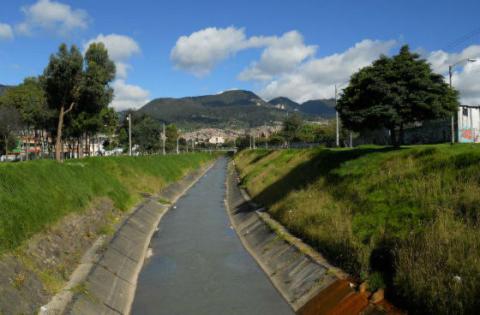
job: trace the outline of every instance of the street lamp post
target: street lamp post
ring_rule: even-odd
[[[338,147],[340,146],[339,133],[339,116],[337,108],[337,85],[335,85],[335,101],[336,119],[336,146]]]
[[[463,59],[451,65],[449,65],[449,83],[451,90],[452,88],[452,81],[453,71],[454,67],[462,63],[467,62],[475,62],[478,60],[471,58],[466,58],[468,59]],[[455,113],[453,113],[451,117],[451,144],[454,144],[455,142]]]

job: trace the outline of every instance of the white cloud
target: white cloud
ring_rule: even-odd
[[[214,67],[220,62],[240,51],[245,49],[265,46],[276,39],[273,37],[262,37],[264,36],[246,38],[244,29],[231,26],[227,28],[220,28],[210,27],[193,33],[188,36],[180,36],[171,52],[171,59],[177,68],[190,72],[197,76],[203,76],[211,72]]]
[[[111,105],[115,110],[137,109],[146,104],[150,99],[150,92],[138,86],[134,85],[127,84],[123,79],[118,79],[113,82],[112,86],[114,89],[114,98]]]
[[[89,16],[85,10],[77,9],[72,9],[69,5],[54,1],[48,0],[38,0],[35,4],[22,7],[22,11],[25,16],[25,20],[16,26],[17,33],[25,34],[29,34],[38,29],[52,31],[60,35],[65,35],[76,29],[87,29],[89,22]]]
[[[227,27],[229,28],[207,28],[179,38],[171,53],[171,58],[177,68],[190,72],[198,76],[206,75],[220,62],[232,56],[239,51],[252,48],[264,48],[259,60],[252,63],[237,76],[239,80],[260,82],[261,86],[259,93],[264,98],[271,98],[284,95],[297,101],[303,101],[314,98],[326,98],[333,97],[333,85],[347,81],[352,73],[369,64],[381,54],[388,54],[392,47],[396,45],[396,41],[381,41],[365,39],[343,52],[320,58],[315,58],[317,46],[305,44],[302,34],[294,30],[279,36],[257,36],[247,37],[243,28]]]
[[[388,54],[391,49],[396,45],[396,41],[382,41],[365,39],[343,52],[319,58],[311,59],[301,63],[291,71],[283,73],[266,83],[259,93],[263,98],[270,99],[279,96],[286,96],[298,102],[302,102],[307,100],[321,98],[330,98],[334,96],[334,86],[348,81],[351,75],[361,68],[368,65],[382,54]]]
[[[0,40],[5,39],[13,39],[14,36],[12,28],[9,24],[1,23],[0,24]]]
[[[141,50],[137,42],[132,38],[124,35],[112,34],[106,35],[100,34],[95,38],[90,40],[84,44],[84,50],[86,50],[90,44],[96,42],[96,43],[100,42],[104,44],[107,49],[112,60],[119,61],[124,61],[132,56],[141,52]]]
[[[131,65],[128,64],[123,62],[115,62],[116,68],[116,77],[122,79],[126,79],[128,75],[128,71],[132,68]]]
[[[315,54],[317,47],[315,46],[306,46],[303,41],[303,37],[298,31],[290,31],[278,38],[270,38],[268,47],[263,52],[259,61],[254,63],[239,75],[239,80],[258,80],[263,81],[270,80],[277,75],[290,72],[307,58],[311,57]]]
[[[134,55],[140,53],[141,51],[139,44],[132,38],[124,35],[112,34],[107,35],[99,34],[97,37],[88,41],[84,45],[84,50],[85,52],[92,43],[103,43],[107,49],[109,53],[110,58],[116,63],[117,73],[117,78],[127,79],[128,71],[132,67],[125,61]]]
[[[84,45],[84,50],[85,52],[92,43],[103,43],[108,51],[110,58],[116,63],[116,80],[111,84],[114,89],[114,98],[110,106],[117,110],[136,109],[144,105],[149,101],[150,95],[149,91],[146,90],[139,86],[126,83],[128,72],[133,67],[127,62],[131,57],[141,52],[139,44],[132,38],[124,35],[114,34],[104,35],[100,33],[97,37],[88,41]]]
[[[224,29],[214,28],[208,28],[195,32],[188,36],[181,36],[177,41],[175,46],[171,52],[171,58],[177,68],[187,71],[199,76],[208,74],[215,66],[219,62],[234,54],[241,49],[242,45],[246,39],[243,29],[237,29],[233,27],[229,27]]]
[[[243,28],[236,28],[232,26],[227,28],[207,28],[179,38],[171,52],[171,58],[176,67],[199,76],[209,74],[217,64],[243,50],[253,48],[263,48],[260,58],[252,63],[237,76],[239,80],[256,82],[259,89],[258,94],[267,99],[279,96],[286,96],[298,102],[319,98],[330,98],[334,96],[334,85],[336,84],[343,88],[353,73],[370,64],[382,54],[389,55],[398,42],[394,40],[377,40],[365,39],[357,43],[345,51],[322,57],[316,57],[317,46],[306,45],[302,35],[297,31],[291,31],[279,36],[257,36],[247,37]],[[468,58],[478,58],[477,63],[461,63],[456,66],[453,76],[453,84],[460,92],[461,103],[470,104],[480,104],[480,45],[472,45],[457,53],[448,53],[441,50],[429,52],[420,49],[416,50],[431,63],[434,71],[444,75],[448,75],[448,65],[453,64]]]
[[[457,53],[448,53],[442,50],[434,51],[426,55],[426,59],[430,62],[435,72],[445,75],[446,80],[448,80],[448,69],[449,65],[457,64],[453,69],[452,84],[460,93],[460,100],[463,104],[476,105],[480,105],[480,82],[479,78],[480,72],[480,45],[472,45]],[[476,59],[476,62],[468,62],[467,59]]]

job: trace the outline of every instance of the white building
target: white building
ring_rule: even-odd
[[[480,106],[461,105],[459,108],[458,117],[458,143],[480,143]]]
[[[210,144],[223,144],[225,143],[225,139],[222,137],[218,136],[214,136],[210,138],[209,141]]]

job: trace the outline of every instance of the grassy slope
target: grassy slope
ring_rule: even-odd
[[[269,151],[243,151],[235,158],[244,184],[257,201],[268,206],[270,212],[293,232],[312,244],[336,263],[353,274],[367,278],[379,285],[380,274],[388,286],[403,303],[415,313],[448,314],[472,313],[479,307],[480,283],[480,230],[478,224],[480,205],[480,147],[468,145],[440,146],[429,146],[409,147],[398,150],[375,147],[365,147],[352,150],[330,150],[326,149]]]
[[[54,223],[68,213],[85,209],[96,197],[109,197],[119,209],[126,210],[141,198],[139,192],[157,192],[165,185],[181,178],[188,170],[199,167],[201,163],[205,162],[214,156],[206,154],[187,154],[189,155],[169,156],[93,158],[78,160],[73,160],[60,164],[53,161],[37,161],[14,164],[0,164],[0,252],[15,248],[35,233]]]

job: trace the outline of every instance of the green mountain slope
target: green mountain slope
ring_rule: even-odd
[[[320,116],[324,118],[331,118],[335,116],[335,103],[333,99],[326,99],[324,100],[311,100],[304,103],[300,105],[300,111],[306,114],[311,115]]]
[[[5,91],[9,88],[9,86],[1,85],[0,83],[0,95],[3,95]]]
[[[282,107],[287,110],[291,110],[294,111],[299,110],[300,104],[297,103],[293,101],[286,97],[278,97],[269,101],[268,103],[274,106]]]
[[[194,97],[176,98],[163,98],[155,99],[137,111],[140,114],[147,114],[155,119],[169,123],[174,123],[182,127],[195,128],[201,127],[234,128],[240,128],[260,126],[266,123],[283,120],[285,116],[285,111],[275,108],[250,91],[235,90],[224,92],[220,94]]]
[[[297,111],[302,113],[308,116],[318,116],[324,118],[331,118],[335,116],[335,104],[333,99],[327,99],[311,100],[300,104],[293,101],[288,98],[284,97],[278,97],[269,101],[270,104],[277,107],[280,107],[286,110]]]

